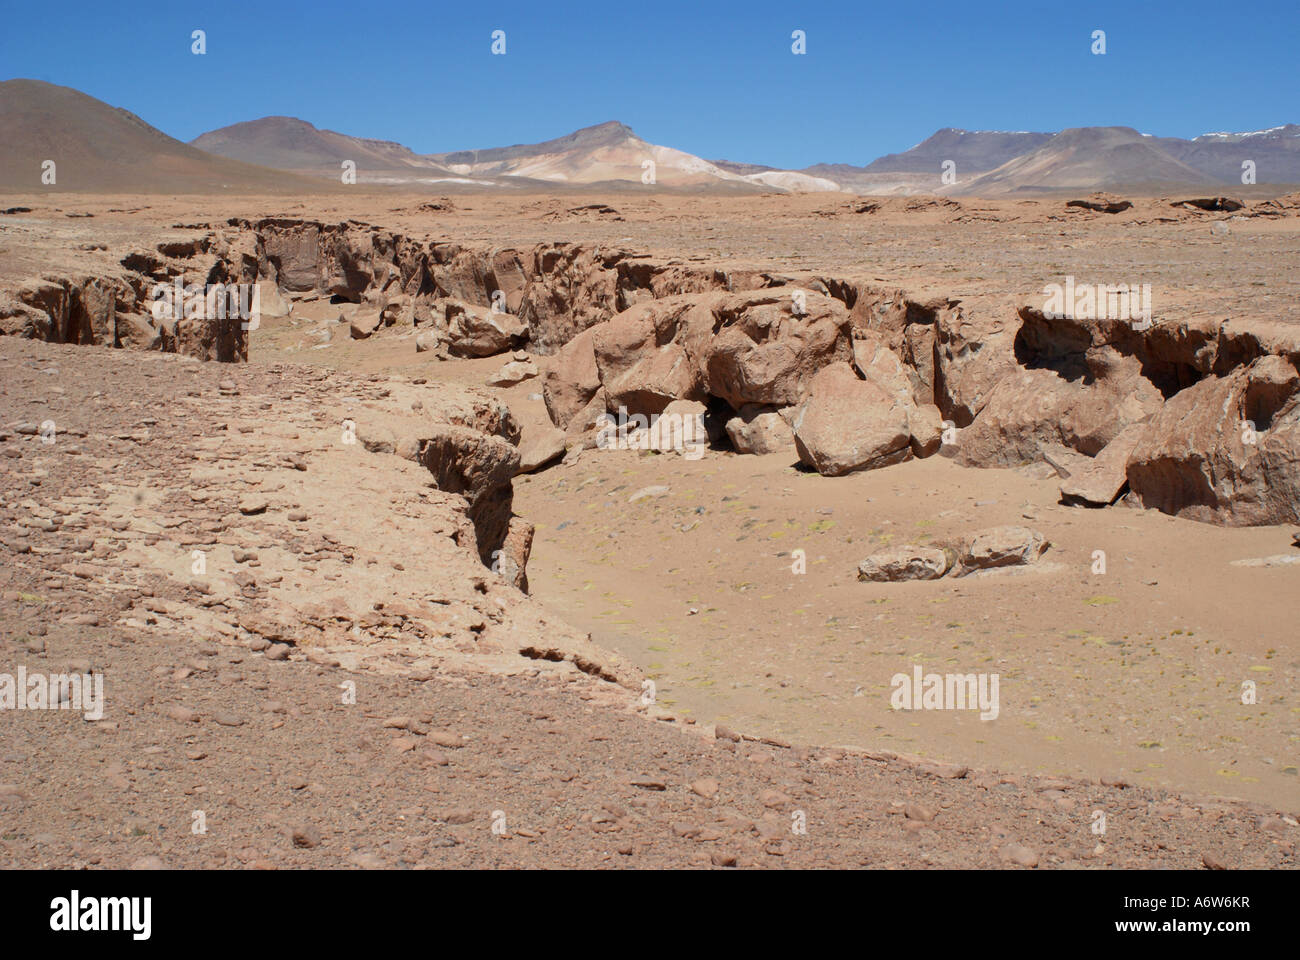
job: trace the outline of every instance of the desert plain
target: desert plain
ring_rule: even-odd
[[[1234,191],[1235,207],[1185,205],[1201,195],[1134,195],[1120,211],[1068,205],[1077,196],[876,198],[839,193],[726,195],[623,189],[389,191],[364,186],[300,196],[9,193],[0,212],[0,551],[0,664],[104,676],[105,713],[92,721],[65,710],[0,714],[0,866],[647,866],[1294,867],[1300,796],[1300,652],[1295,637],[1300,517],[1300,201],[1264,187]],[[699,451],[607,449],[592,417],[608,410],[663,414],[671,404],[708,422],[711,441]],[[175,280],[258,285],[258,322],[156,320],[149,291]],[[893,677],[923,672],[998,675],[998,711],[893,709]],[[1053,316],[1044,289],[1065,282],[1150,285],[1149,323]],[[856,420],[859,390],[873,392],[883,422]],[[971,541],[996,530],[992,563]]]

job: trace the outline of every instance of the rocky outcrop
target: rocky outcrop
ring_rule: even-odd
[[[519,519],[512,515],[513,495],[512,478],[520,471],[520,426],[504,403],[478,389],[439,383],[436,393],[406,387],[397,399],[412,413],[377,413],[363,406],[352,419],[356,440],[371,453],[391,454],[422,464],[429,472],[437,489],[464,498],[466,523],[458,539],[477,554],[485,565],[492,566],[508,548],[519,552],[519,544],[531,543],[531,537],[516,536],[513,548],[507,544]],[[526,566],[526,554],[520,553],[520,575]]]
[[[1081,208],[1096,212],[1111,214],[1122,212],[1133,207],[1132,202],[1127,200],[1103,193],[1097,193],[1088,198],[1071,200],[1066,203],[1067,208]]]
[[[957,306],[940,314],[934,326],[934,398],[944,417],[960,428],[968,426],[983,409],[996,385],[1016,368],[1014,341],[1019,324],[1005,311],[991,312]]]
[[[1036,462],[1044,445],[1058,443],[1089,455],[1096,455],[1130,424],[1143,422],[1159,410],[1164,400],[1157,389],[1141,375],[1134,360],[1103,379],[1072,381],[1049,369],[1021,369],[1003,378],[991,392],[987,403],[977,420],[958,435],[959,461],[974,466],[1006,466]]]
[[[705,401],[712,396],[739,410],[750,404],[780,408],[799,403],[816,371],[837,360],[846,364],[852,356],[847,315],[839,302],[813,293],[799,304],[788,294],[766,292],[681,295],[638,305],[576,336],[547,364],[543,392],[553,423],[567,429],[597,401],[612,413],[624,407],[628,413],[650,415],[662,412],[673,400]]]
[[[717,295],[703,299],[684,326],[684,348],[694,360],[705,394],[723,399],[735,410],[749,403],[788,407],[802,400],[813,377],[827,365],[852,359],[848,315],[839,301],[813,293],[797,301],[787,293],[764,292],[751,294]]]
[[[1147,425],[1127,462],[1127,478],[1134,496],[1142,506],[1193,519],[1235,526],[1300,522],[1300,376],[1291,360],[1268,355],[1225,377],[1207,379],[1175,395]]]

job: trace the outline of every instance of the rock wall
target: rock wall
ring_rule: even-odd
[[[1094,503],[1112,491],[1136,504],[1223,524],[1300,522],[1294,377],[1300,360],[1300,329],[1282,323],[1159,319],[1150,325],[1049,315],[1036,306],[941,299],[920,300],[877,282],[812,275],[790,276],[649,260],[618,249],[559,242],[515,249],[412,238],[366,223],[242,218],[124,255],[114,276],[38,277],[0,294],[0,332],[51,341],[163,350],[222,362],[247,360],[246,332],[239,320],[153,317],[153,291],[159,283],[260,284],[273,304],[283,293],[332,297],[360,305],[352,320],[352,337],[369,337],[391,327],[418,329],[417,349],[458,356],[488,356],[524,345],[546,357],[542,391],[555,426],[588,442],[597,416],[605,412],[657,415],[677,400],[701,404],[740,450],[790,450],[812,468],[835,475],[943,452],[970,466],[1011,466],[1039,461],[1057,451],[1098,460],[1086,483],[1068,488],[1071,501]],[[425,438],[430,470],[476,460],[450,438]],[[495,551],[509,538],[508,517],[486,496],[478,519]]]

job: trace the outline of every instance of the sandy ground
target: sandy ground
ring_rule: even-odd
[[[348,479],[357,495],[384,488],[384,513],[347,500],[333,512],[311,496],[338,488],[326,449],[308,448],[291,491],[281,490],[260,431],[231,413],[264,409],[264,397],[308,394],[312,368],[253,365],[234,372],[241,394],[222,398],[215,389],[227,370],[162,356],[0,339],[0,411],[7,422],[40,413],[62,424],[57,442],[5,431],[0,477],[4,562],[0,567],[0,671],[92,672],[105,678],[105,714],[89,721],[71,710],[0,712],[0,867],[182,868],[681,867],[1294,867],[1295,810],[1141,786],[1131,778],[1044,778],[902,757],[884,745],[860,753],[763,734],[764,720],[736,734],[684,714],[686,685],[671,681],[677,712],[644,705],[635,692],[560,664],[495,655],[492,629],[468,644],[455,629],[442,638],[392,630],[371,618],[325,647],[300,646],[282,660],[238,632],[198,626],[203,610],[242,602],[216,585],[224,570],[236,569],[250,606],[297,578],[326,587],[341,555],[359,591],[375,589],[368,576],[399,580],[435,543],[398,527],[383,537],[353,527],[355,515],[407,517],[420,488],[392,456],[360,455]],[[209,540],[256,548],[257,560],[231,564],[213,547],[208,590],[173,576],[158,559]],[[346,396],[396,388],[400,381],[336,375],[309,405],[329,423],[347,411]],[[247,476],[273,503],[257,522],[233,515],[227,496]],[[564,561],[549,546],[537,566],[549,604],[569,606]],[[233,475],[207,489],[166,479],[191,461],[222,464]],[[285,501],[317,505],[283,533]],[[747,671],[719,656],[713,676],[746,681]],[[292,429],[301,407],[289,401],[273,422]],[[178,378],[196,403],[176,404]],[[653,555],[643,546],[625,578]],[[333,550],[303,549],[307,539],[321,539]],[[679,620],[682,610],[665,599],[664,615]],[[521,487],[563,480],[558,471]],[[722,620],[709,606],[695,619]],[[728,650],[746,640],[732,630]],[[722,596],[702,582],[694,592]]]
[[[1292,804],[1300,795],[1300,701],[1295,694],[1300,660],[1291,631],[1300,566],[1238,567],[1231,562],[1293,553],[1290,528],[1222,528],[1140,510],[1066,507],[1059,503],[1059,479],[1050,467],[979,470],[936,457],[837,479],[797,470],[793,457],[756,457],[712,450],[696,461],[677,455],[596,449],[577,462],[516,480],[516,510],[538,526],[529,572],[532,594],[604,646],[624,654],[657,681],[659,700],[689,715],[806,741],[891,749],[1030,772],[1097,777],[1111,772],[1145,783]],[[1032,526],[1053,542],[1041,570],[907,584],[860,584],[856,566],[873,551],[889,544],[934,542],[1005,523]],[[939,673],[998,672],[1003,705],[999,719],[982,723],[975,714],[891,710],[890,678],[917,665]],[[287,354],[362,369],[414,370],[410,341],[394,340]],[[549,422],[534,380],[501,392],[527,432]],[[439,377],[480,385],[499,359],[438,363],[431,371]],[[667,485],[667,495],[628,503],[637,490]],[[1257,703],[1241,703],[1245,680],[1256,684]],[[792,573],[799,548],[806,552],[806,574]],[[266,337],[294,347],[291,329]],[[1105,573],[1094,573],[1096,550],[1105,553]]]

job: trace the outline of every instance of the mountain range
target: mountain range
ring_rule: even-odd
[[[650,144],[621,122],[609,121],[543,142],[421,155],[402,144],[324,130],[298,118],[272,115],[206,132],[185,145],[133,115],[75,90],[35,80],[14,79],[0,84],[0,189],[17,190],[39,187],[42,161],[57,159],[59,188],[133,192],[300,191],[338,183],[344,162],[353,162],[358,182],[420,187],[459,184],[481,187],[643,186],[648,180],[665,187],[728,192],[840,191],[864,194],[912,194],[1000,195],[1065,190],[1145,190],[1240,187],[1244,161],[1252,163],[1258,183],[1300,184],[1300,125],[1289,124],[1251,133],[1209,133],[1190,139],[1150,136],[1124,126],[1073,128],[1055,132],[941,130],[909,149],[862,164],[820,163],[793,171],[758,163],[707,159],[667,146]]]

